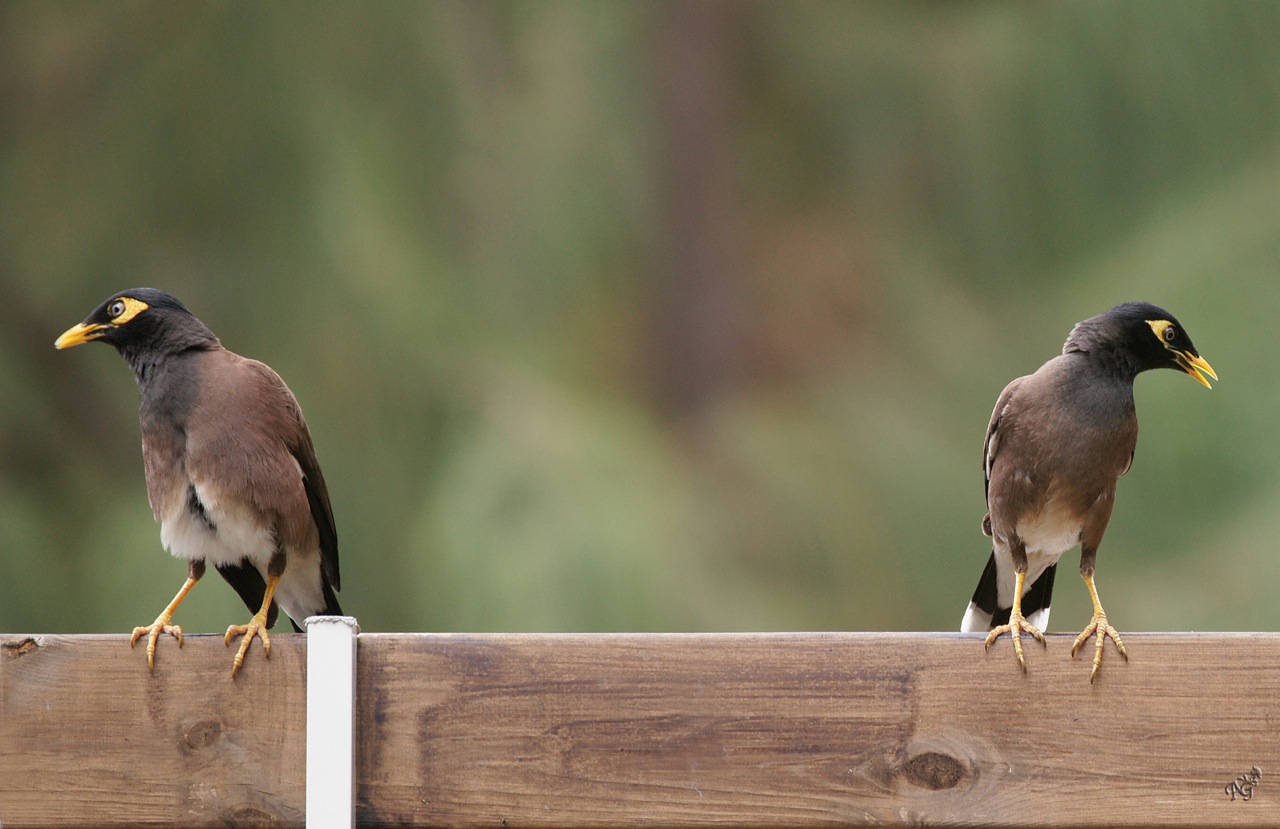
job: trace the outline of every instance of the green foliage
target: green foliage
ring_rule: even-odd
[[[409,4],[9,3],[0,9],[0,425],[0,630],[123,631],[152,619],[181,583],[184,567],[163,553],[145,499],[130,372],[104,347],[53,353],[52,340],[113,290],[147,283],[179,295],[234,350],[268,361],[287,379],[305,408],[336,506],[346,607],[369,630],[955,629],[986,557],[979,453],[989,410],[1004,383],[1056,353],[1073,322],[1128,299],[1150,299],[1177,313],[1223,379],[1211,393],[1167,371],[1138,380],[1142,438],[1100,557],[1100,592],[1120,629],[1274,628],[1280,447],[1271,424],[1280,405],[1280,372],[1267,347],[1280,304],[1280,7],[1257,3],[788,4],[462,3]],[[211,576],[178,614],[187,631],[219,631],[245,614],[232,592]],[[1053,628],[1082,626],[1089,606],[1067,557]],[[704,394],[672,395],[684,367],[700,366]],[[713,75],[720,95],[697,107],[689,99]],[[709,25],[719,38],[681,38],[691,25]],[[685,215],[700,222],[692,243],[679,241]]]

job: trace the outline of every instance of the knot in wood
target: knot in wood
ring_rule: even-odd
[[[221,724],[216,720],[201,720],[184,726],[182,734],[182,749],[187,752],[202,749],[214,743],[219,739],[221,731]]]
[[[35,650],[38,646],[37,641],[31,637],[27,637],[19,640],[3,643],[3,655],[10,658],[15,658]]]
[[[932,790],[939,790],[953,788],[967,776],[968,772],[966,765],[960,760],[949,755],[934,751],[924,751],[905,761],[900,770],[907,780],[915,786]]]

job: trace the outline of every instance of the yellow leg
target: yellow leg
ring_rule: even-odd
[[[1091,622],[1077,638],[1072,647],[1071,654],[1073,658],[1077,651],[1090,637],[1096,633],[1096,645],[1090,682],[1095,680],[1100,670],[1105,638],[1110,635],[1118,650],[1127,662],[1127,652],[1116,629],[1109,624],[1107,616],[1101,605],[1092,575],[1082,575],[1091,596],[1094,608],[1094,614]]]
[[[1009,623],[992,629],[987,636],[985,643],[985,648],[989,648],[1002,634],[1009,633],[1013,641],[1015,653],[1025,674],[1026,664],[1020,639],[1021,633],[1026,632],[1042,644],[1046,644],[1042,632],[1037,628],[1026,621],[1021,612],[1021,603],[1025,578],[1025,572],[1016,572],[1015,592]]]
[[[264,655],[269,659],[270,641],[267,629],[267,618],[274,594],[281,577],[273,574],[267,581],[263,602],[259,611],[255,613],[248,624],[229,626],[224,638],[225,645],[229,646],[233,638],[238,635],[243,635],[243,639],[234,660],[231,675],[233,679],[243,663],[253,638],[257,636],[262,640]]]
[[[131,649],[144,634],[148,636],[148,641],[146,650],[147,654],[149,670],[153,670],[157,641],[161,634],[172,634],[177,640],[180,648],[184,642],[181,626],[170,624],[174,612],[189,592],[198,581],[198,577],[189,575],[184,584],[174,598],[166,607],[151,625],[135,627],[131,636],[130,643]]]

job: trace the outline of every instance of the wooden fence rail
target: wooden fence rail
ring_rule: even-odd
[[[1070,636],[1055,635],[1028,650],[1029,674],[1019,671],[1005,639],[984,654],[980,637],[955,634],[362,634],[357,642],[358,820],[361,825],[544,827],[933,825],[1048,826],[1280,826],[1280,634],[1125,634],[1132,658],[1127,664],[1109,649],[1099,682],[1090,686],[1088,662],[1069,658]],[[257,647],[234,682],[221,636],[189,636],[182,650],[164,640],[152,674],[124,636],[0,635],[0,827],[302,825],[305,794],[306,637],[275,635],[269,662]]]

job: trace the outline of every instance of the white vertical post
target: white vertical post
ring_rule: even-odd
[[[343,616],[314,616],[305,621],[307,636],[306,795],[306,829],[352,829],[355,825],[355,727],[357,624],[356,618]]]

